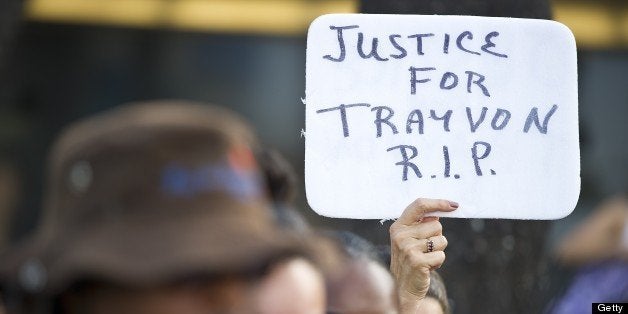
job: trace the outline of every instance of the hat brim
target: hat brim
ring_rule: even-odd
[[[291,255],[308,255],[302,239],[280,231],[259,217],[216,217],[215,211],[198,208],[184,210],[167,218],[161,215],[137,217],[121,220],[104,221],[87,229],[62,232],[63,236],[50,239],[40,237],[21,251],[19,259],[22,263],[28,260],[39,260],[46,270],[46,284],[44,290],[49,293],[59,293],[78,280],[96,279],[126,285],[148,285],[173,282],[194,275],[218,276],[222,274],[246,274],[279,258]],[[231,210],[240,211],[236,207],[251,206],[227,200],[211,206],[225,206]],[[13,274],[18,277],[19,267],[14,267]]]

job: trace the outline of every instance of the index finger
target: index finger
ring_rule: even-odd
[[[449,212],[454,210],[458,208],[458,203],[451,201],[439,199],[433,199],[419,198],[414,201],[408,206],[397,220],[397,222],[406,225],[408,225],[416,222],[427,213],[441,211],[445,212]]]

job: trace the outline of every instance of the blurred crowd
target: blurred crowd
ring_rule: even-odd
[[[434,212],[455,210],[459,205],[452,201],[417,198],[390,227],[390,247],[380,248],[348,231],[322,231],[310,226],[294,207],[295,172],[279,152],[261,144],[252,128],[237,114],[219,106],[185,101],[152,101],[123,105],[71,124],[57,138],[48,158],[45,202],[41,221],[34,234],[4,251],[0,259],[0,279],[3,310],[9,313],[330,313],[451,313],[450,304],[443,279],[436,271],[443,263],[448,242],[438,218],[430,215]],[[570,287],[546,311],[554,313],[585,313],[592,302],[607,301],[621,302],[628,299],[628,264],[628,200],[622,195],[605,202],[557,245],[556,258],[560,263],[580,267]]]
[[[300,82],[282,70],[289,67],[290,54],[276,53],[268,42],[301,51],[302,45],[271,39],[213,37],[210,45],[193,35],[108,28],[84,30],[61,25],[31,23],[18,35],[22,1],[0,0],[0,60],[16,54],[15,64],[0,61],[0,132],[2,153],[0,157],[0,313],[504,313],[589,313],[593,302],[628,302],[628,209],[624,156],[594,168],[585,164],[605,160],[583,150],[583,193],[573,215],[559,222],[436,219],[430,212],[456,210],[456,202],[417,198],[396,221],[346,228],[359,223],[334,222],[336,231],[325,230],[303,214],[295,171],[280,152],[264,142],[240,115],[219,106],[181,101],[156,101],[126,104],[102,111],[127,99],[180,98],[223,100],[241,114],[237,102],[249,102],[271,113],[268,124],[278,124],[274,112],[287,106],[267,99]],[[600,97],[624,88],[626,54],[579,52],[581,60],[596,61],[580,64],[581,147],[624,147],[625,105]],[[551,18],[549,1],[363,0],[359,11],[366,13],[418,13]],[[54,133],[63,125],[65,130],[56,136],[45,166],[40,162]],[[25,225],[24,217],[41,217],[32,233]],[[38,180],[45,176],[44,196],[40,204]],[[608,173],[605,179],[591,180],[595,171]],[[101,111],[65,127],[67,121]],[[297,101],[301,86],[292,94],[285,96]],[[265,54],[279,57],[255,62]],[[370,235],[366,240],[347,229]],[[285,81],[272,82],[268,77],[285,77]],[[187,86],[200,78],[206,78],[195,87]],[[264,115],[257,109],[245,116]]]
[[[0,281],[5,308],[10,313],[311,313],[450,313],[444,281],[433,271],[442,265],[447,244],[437,217],[429,217],[431,212],[456,210],[457,203],[443,200],[416,199],[391,227],[391,253],[383,256],[368,241],[348,232],[322,233],[312,229],[292,207],[294,173],[280,154],[261,145],[250,127],[236,114],[220,107],[181,101],[154,101],[125,105],[71,124],[56,141],[49,158],[43,219],[34,234],[6,251],[0,260]]]

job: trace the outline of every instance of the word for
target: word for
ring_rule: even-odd
[[[410,145],[397,145],[387,149],[387,152],[398,150],[401,155],[402,160],[394,164],[403,167],[402,174],[402,181],[407,181],[408,177],[409,169],[411,169],[417,178],[422,178],[423,175],[416,162],[412,160],[418,156],[419,154],[417,147]],[[476,141],[471,148],[471,158],[474,164],[475,170],[475,174],[478,176],[482,176],[483,172],[479,164],[479,160],[487,158],[491,151],[491,146],[489,143],[481,141]],[[447,178],[451,177],[451,164],[448,146],[443,146],[443,155],[444,167],[443,176]],[[453,175],[456,180],[461,177],[458,173]],[[496,172],[492,169],[490,169],[491,175],[496,175]],[[436,178],[436,175],[431,175],[431,178]]]
[[[482,83],[485,79],[484,75],[471,71],[464,71],[467,75],[467,80],[466,85],[468,93],[472,93],[471,88],[473,84],[477,85],[485,96],[490,97],[489,91]],[[417,71],[423,72],[436,70],[436,68],[430,67],[418,68],[414,67],[410,67],[409,70],[411,74],[410,79],[411,94],[416,95],[416,83],[425,83],[431,81],[429,78],[417,79]],[[458,75],[452,72],[445,72],[441,77],[439,86],[441,90],[450,90],[454,88],[458,85]]]
[[[373,59],[377,61],[389,61],[389,58],[398,59],[406,58],[409,54],[407,46],[412,45],[416,46],[416,55],[421,56],[425,54],[424,48],[425,44],[431,41],[436,37],[434,33],[419,33],[401,36],[400,34],[388,34],[387,39],[390,46],[386,51],[394,50],[394,52],[385,56],[380,52],[379,44],[380,42],[378,37],[372,37],[370,40],[370,49],[364,49],[365,35],[363,32],[357,32],[356,43],[356,51],[359,57],[363,59]],[[484,36],[484,40],[479,49],[473,49],[468,44],[474,40],[474,34],[470,31],[464,31],[459,34],[452,36],[446,32],[442,37],[442,54],[448,54],[450,49],[450,40],[455,37],[455,47],[462,52],[474,55],[478,55],[487,54],[495,57],[504,58],[509,58],[506,54],[495,51],[496,45],[492,40],[499,36],[499,32],[495,31],[490,32]],[[338,50],[337,54],[327,54],[322,57],[325,59],[334,62],[343,62],[347,56],[346,41],[350,35],[354,35],[353,30],[359,29],[360,25],[349,25],[341,26],[329,25],[330,30],[335,31],[337,36]],[[402,39],[406,39],[414,42],[408,43]],[[355,46],[351,44],[348,46]]]
[[[320,114],[334,112],[338,112],[340,119],[342,132],[344,137],[350,137],[348,117],[348,109],[355,110],[362,108],[371,108],[370,111],[374,113],[373,123],[375,127],[376,138],[381,137],[385,128],[394,135],[399,133],[399,123],[394,123],[395,111],[387,106],[373,106],[367,103],[354,103],[352,104],[341,104],[338,106],[317,110],[316,113]],[[523,125],[522,132],[528,133],[533,124],[541,134],[547,134],[550,119],[557,110],[559,105],[554,104],[545,115],[541,123],[539,116],[539,109],[536,107],[531,108]],[[412,109],[405,119],[404,123],[406,135],[415,132],[419,134],[424,134],[425,118],[423,111],[419,109]],[[469,129],[471,133],[475,133],[487,120],[488,107],[482,107],[479,112],[475,112],[469,107],[465,107]],[[511,120],[512,114],[508,109],[496,108],[490,120],[490,127],[497,131],[505,129]],[[437,121],[441,121],[444,132],[450,132],[450,122],[455,111],[451,109],[438,112],[434,109],[430,109],[427,118]]]

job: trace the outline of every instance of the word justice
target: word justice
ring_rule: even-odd
[[[508,55],[495,50],[496,45],[493,41],[500,33],[496,31],[492,31],[483,36],[483,41],[478,45],[474,40],[475,37],[472,31],[464,31],[456,35],[452,35],[447,33],[443,34],[440,41],[436,41],[437,37],[434,33],[417,33],[408,35],[394,34],[387,34],[387,48],[381,49],[380,45],[380,38],[373,36],[370,40],[370,49],[365,47],[365,34],[362,32],[357,32],[357,36],[353,30],[359,29],[360,25],[351,25],[341,26],[329,25],[330,30],[335,31],[337,38],[337,52],[324,55],[323,58],[333,62],[343,62],[347,56],[347,47],[356,47],[356,51],[358,56],[363,59],[371,59],[384,62],[393,59],[402,59],[411,55],[409,46],[413,46],[416,52],[416,56],[421,56],[434,51],[425,48],[428,44],[437,43],[439,44],[438,50],[445,54],[449,54],[451,48],[456,49],[465,53],[479,56],[483,55],[487,55],[500,58],[508,58]],[[356,44],[346,44],[349,39],[355,40]],[[390,51],[391,50],[395,51],[386,55],[381,51]]]

